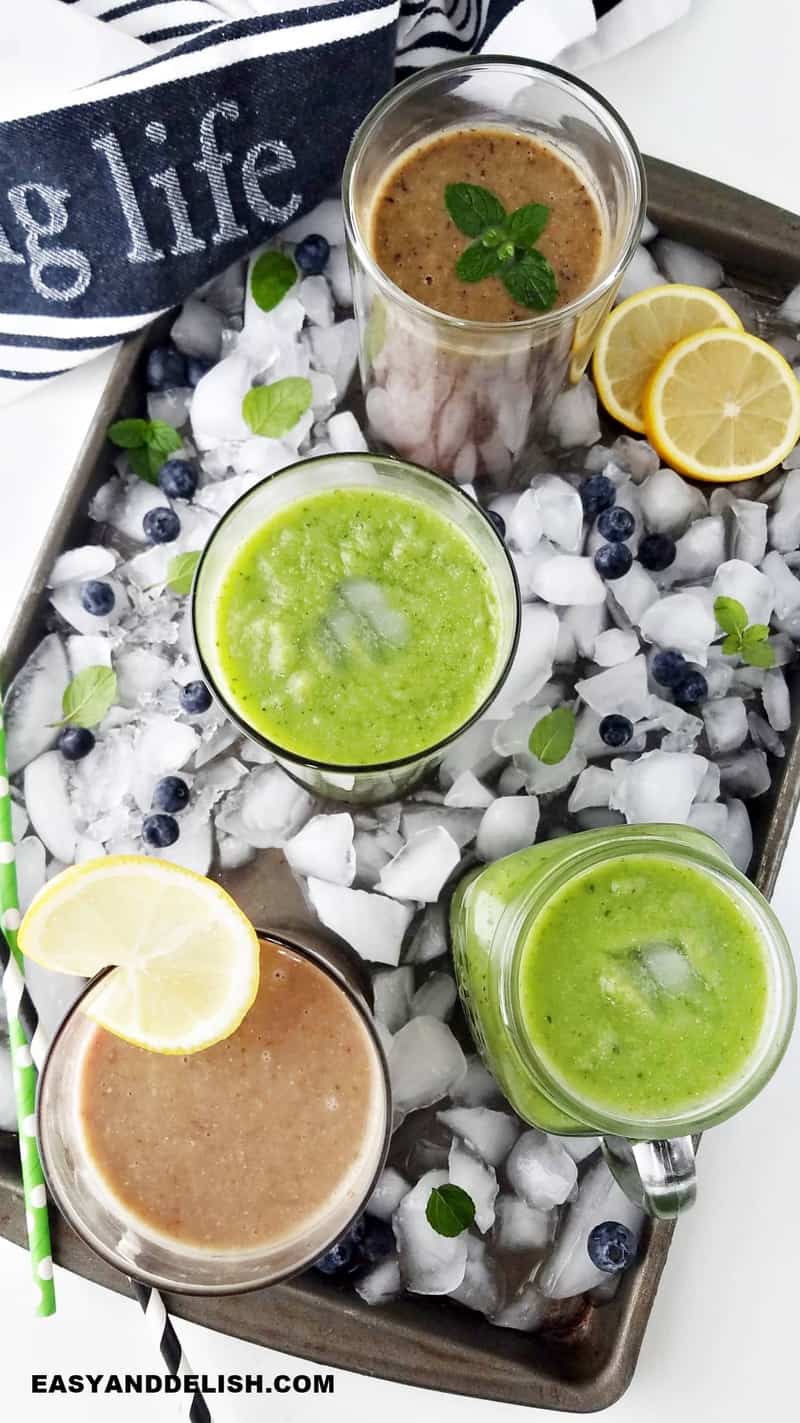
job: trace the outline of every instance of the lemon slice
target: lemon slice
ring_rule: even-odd
[[[716,293],[705,288],[681,284],[665,284],[635,294],[621,303],[609,315],[600,331],[593,359],[592,373],[599,396],[608,413],[634,431],[644,433],[645,425],[642,401],[646,387],[655,370],[669,350],[679,341],[702,330],[719,326],[741,332],[742,325],[737,313]]]
[[[255,998],[259,980],[259,943],[252,925],[226,892],[206,878],[174,864],[143,856],[115,856],[84,862],[62,872],[41,891],[24,916],[19,933],[19,949],[32,960],[54,971],[90,976],[109,965],[118,966],[99,986],[85,1007],[90,1016],[114,1034],[144,1048],[163,1053],[180,1054],[196,1052],[231,1035],[239,1025]]]
[[[664,358],[649,383],[644,402],[647,436],[660,455],[678,472],[708,481],[736,481],[764,474],[779,464],[800,439],[800,384],[785,359],[767,343],[743,331],[707,330],[681,341]]]

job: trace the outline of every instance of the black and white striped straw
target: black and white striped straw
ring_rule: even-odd
[[[151,1334],[155,1341],[167,1370],[171,1376],[183,1379],[190,1375],[196,1378],[181,1344],[161,1294],[156,1290],[128,1277],[134,1297],[139,1303]],[[5,934],[0,931],[0,975],[18,1005],[18,1019],[28,1040],[35,1070],[41,1072],[49,1046],[34,1003],[8,944]],[[211,1413],[202,1393],[193,1391],[188,1415],[191,1423],[212,1423]]]

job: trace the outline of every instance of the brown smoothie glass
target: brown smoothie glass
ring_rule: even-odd
[[[544,435],[552,403],[561,390],[584,373],[599,328],[639,240],[647,203],[642,159],[627,126],[601,96],[584,83],[551,66],[501,57],[484,56],[427,68],[396,87],[368,115],[354,137],[344,171],[343,198],[370,440],[462,484],[487,476],[497,488],[523,484],[531,450]],[[536,246],[550,261],[559,286],[556,301],[549,310],[531,310],[512,301],[496,275],[468,286],[454,277],[454,261],[469,242],[449,220],[444,204],[444,186],[459,181],[478,183],[498,195],[507,210],[535,201],[551,207],[547,226]]]
[[[73,1228],[101,1257],[128,1275],[161,1289],[192,1294],[229,1294],[262,1287],[297,1273],[319,1258],[362,1212],[386,1159],[392,1116],[387,1067],[367,1002],[364,977],[350,955],[318,935],[259,931],[262,953],[259,991],[252,1007],[231,1037],[186,1058],[147,1051],[110,1034],[91,1018],[92,997],[111,969],[95,978],[67,1016],[55,1039],[40,1081],[36,1123],[48,1190]]]

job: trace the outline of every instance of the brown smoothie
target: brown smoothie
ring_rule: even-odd
[[[141,1050],[98,1027],[86,1052],[81,1075],[79,1108],[88,1152],[106,1186],[125,1210],[161,1235],[191,1247],[219,1251],[242,1251],[276,1245],[303,1235],[350,1191],[383,1128],[383,1090],[378,1059],[363,1021],[343,991],[319,967],[282,946],[262,941],[261,979],[256,1000],[238,1030],[228,1040],[185,1058]]]
[[[471,239],[460,232],[446,210],[443,192],[448,184],[466,182],[489,188],[510,212],[527,203],[543,203],[551,209],[548,223],[536,245],[553,267],[559,289],[555,308],[568,304],[591,286],[601,264],[604,242],[604,225],[598,202],[576,167],[545,142],[512,128],[489,126],[448,130],[407,150],[393,166],[376,197],[371,214],[370,245],[378,265],[397,286],[430,308],[462,319],[495,322],[527,320],[536,313],[514,301],[496,275],[471,284],[460,281],[455,270],[456,261]]]

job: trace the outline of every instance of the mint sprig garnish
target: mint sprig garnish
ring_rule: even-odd
[[[479,185],[467,183],[447,184],[444,191],[445,204],[450,217],[461,232],[475,240],[460,255],[456,263],[456,273],[461,281],[474,283],[497,274],[514,301],[531,310],[546,311],[552,308],[559,294],[555,274],[548,260],[534,245],[542,235],[550,216],[550,208],[543,204],[527,203],[509,214],[495,194]]]
[[[181,448],[182,440],[177,431],[167,422],[140,418],[119,420],[110,426],[107,433],[112,444],[128,451],[130,463],[135,472],[148,482],[156,484],[159,471],[170,455]]]
[[[430,1226],[440,1235],[451,1238],[458,1236],[472,1224],[475,1216],[475,1204],[470,1195],[462,1188],[456,1185],[447,1183],[439,1187],[432,1187],[426,1206],[426,1218]]]
[[[749,623],[747,610],[737,599],[721,596],[714,601],[714,612],[718,625],[726,635],[722,643],[722,650],[725,655],[737,655],[747,664],[768,669],[775,664],[775,653],[769,642],[769,628],[766,624]]]

